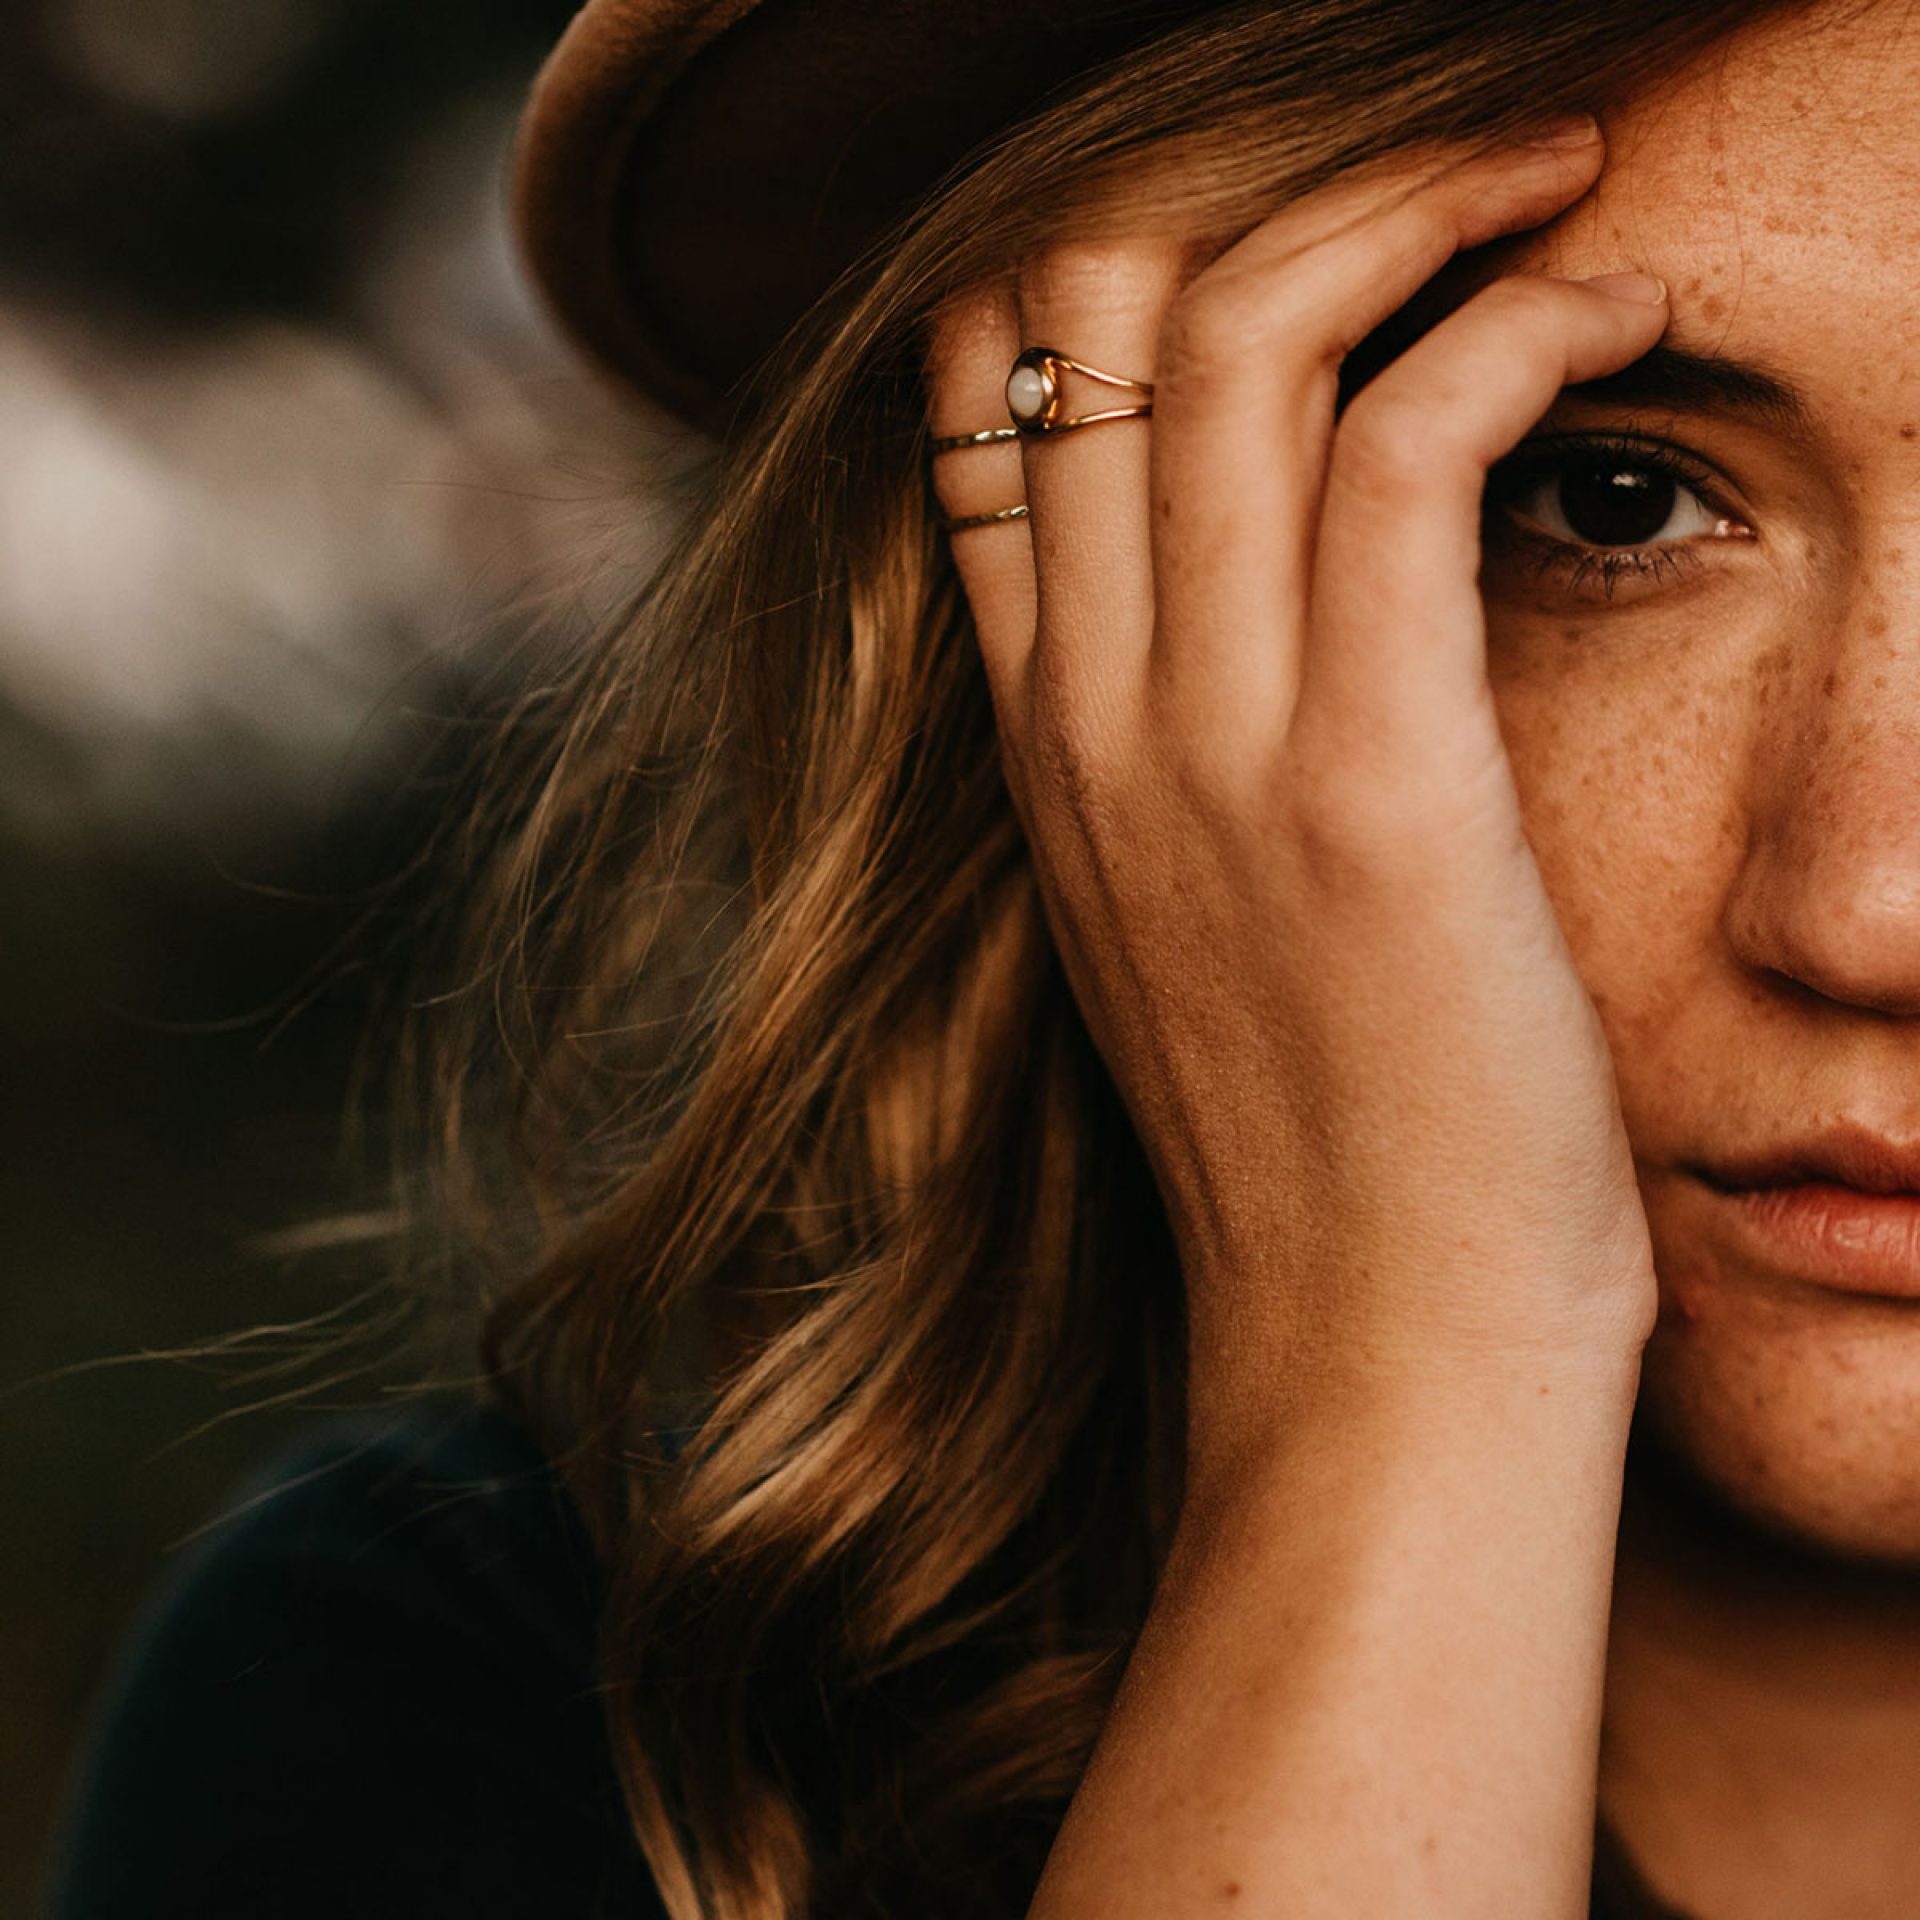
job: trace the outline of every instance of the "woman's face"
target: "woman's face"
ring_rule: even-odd
[[[1738,1238],[1732,1203],[1693,1171],[1852,1124],[1908,1147],[1920,1144],[1920,116],[1920,26],[1888,6],[1825,8],[1744,30],[1699,64],[1605,119],[1609,157],[1595,190],[1552,224],[1503,247],[1501,263],[1574,276],[1643,265],[1670,281],[1673,321],[1662,345],[1718,362],[1563,400],[1542,427],[1680,449],[1687,479],[1515,480],[1491,502],[1485,586],[1491,673],[1534,847],[1614,1052],[1659,1267],[1663,1306],[1643,1373],[1642,1417],[1725,1498],[1757,1518],[1840,1549],[1920,1559],[1920,1301],[1844,1292]],[[1637,569],[1546,566],[1523,525],[1566,536],[1572,501],[1588,540],[1608,524],[1659,549]]]

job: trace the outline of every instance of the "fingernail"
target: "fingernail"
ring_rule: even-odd
[[[1587,146],[1599,138],[1600,132],[1597,120],[1591,113],[1582,112],[1552,121],[1525,136],[1527,144],[1553,150],[1577,149]]]
[[[1668,297],[1668,288],[1663,278],[1646,272],[1632,271],[1603,274],[1586,278],[1584,284],[1613,297],[1638,304],[1655,306],[1665,303]]]

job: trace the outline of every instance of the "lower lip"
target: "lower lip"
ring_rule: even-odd
[[[1920,1299],[1920,1193],[1873,1194],[1839,1184],[1806,1182],[1766,1188],[1720,1190],[1737,1228],[1761,1262],[1806,1280],[1840,1291]]]

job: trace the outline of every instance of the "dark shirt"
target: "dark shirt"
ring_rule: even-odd
[[[48,1920],[452,1920],[664,1920],[664,1910],[622,1815],[594,1688],[591,1647],[597,1571],[584,1530],[532,1444],[500,1413],[439,1401],[401,1412],[321,1419],[244,1484],[151,1595],[104,1690],[70,1787]],[[1593,1920],[1663,1913],[1603,1838]]]
[[[663,1920],[664,1912],[620,1809],[590,1666],[596,1568],[583,1528],[532,1446],[501,1413],[438,1400],[395,1413],[323,1417],[242,1486],[151,1594],[104,1689],[72,1780],[52,1883],[50,1920],[435,1920]]]

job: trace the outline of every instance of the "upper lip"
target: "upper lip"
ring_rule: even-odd
[[[1907,1143],[1895,1142],[1858,1125],[1842,1124],[1781,1147],[1749,1155],[1726,1157],[1702,1169],[1714,1184],[1732,1188],[1764,1187],[1813,1181],[1837,1183],[1870,1193],[1920,1193],[1920,1138]]]

